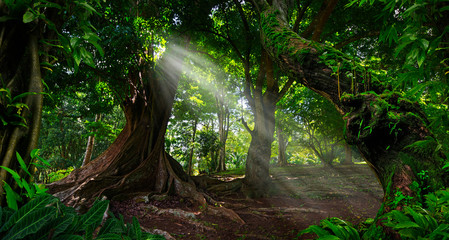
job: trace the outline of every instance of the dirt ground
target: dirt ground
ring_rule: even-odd
[[[210,195],[222,206],[235,212],[237,216],[231,211],[221,210],[218,206],[204,209],[200,206],[194,206],[187,200],[176,197],[168,197],[163,200],[152,200],[148,202],[132,200],[121,202],[111,202],[111,209],[115,214],[124,214],[125,220],[130,221],[132,216],[136,216],[141,224],[142,228],[148,231],[165,232],[167,239],[312,239],[313,235],[304,235],[298,238],[298,233],[312,224],[318,224],[320,220],[329,217],[338,217],[356,224],[368,218],[373,218],[379,209],[383,195],[383,191],[370,169],[365,165],[353,165],[351,166],[338,166],[331,168],[325,168],[320,166],[310,167],[300,167],[296,166],[280,168],[272,168],[271,173],[275,190],[271,197],[256,199],[247,199],[241,194],[233,194],[225,196]],[[242,177],[230,174],[229,178]]]

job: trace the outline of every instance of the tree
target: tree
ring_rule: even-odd
[[[88,43],[97,44],[90,24],[84,20],[92,14],[91,1],[80,1],[64,4],[59,2],[1,1],[0,6],[1,19],[0,24],[0,49],[1,109],[2,126],[0,130],[0,153],[1,165],[19,172],[19,164],[16,160],[16,152],[23,156],[26,165],[30,165],[30,152],[37,147],[41,122],[43,102],[43,88],[42,79],[45,74],[44,68],[48,69],[58,60],[54,56],[55,46],[62,48],[67,57],[66,59],[75,69],[82,59],[86,60],[89,56],[84,46]],[[89,38],[77,41],[70,45],[70,37],[61,32],[63,26],[70,18],[79,20],[79,24],[74,24],[74,27],[81,27],[80,34],[91,34]],[[0,175],[0,182],[13,186],[13,180],[5,170],[1,168]],[[5,205],[3,186],[0,190],[0,205]],[[78,44],[76,51],[72,51],[75,44]],[[20,176],[25,177],[23,170]],[[79,55],[83,52],[84,56]]]
[[[408,196],[417,194],[411,186],[413,181],[419,182],[418,173],[425,170],[431,178],[425,184],[429,186],[428,191],[435,191],[449,185],[449,174],[440,170],[446,161],[443,153],[436,147],[439,145],[428,127],[427,117],[418,104],[410,101],[397,92],[389,91],[387,86],[383,85],[366,75],[364,68],[356,69],[347,65],[352,63],[345,55],[329,46],[309,41],[292,31],[286,21],[286,2],[273,1],[270,5],[267,1],[254,1],[253,3],[261,14],[262,42],[270,57],[285,71],[297,79],[304,85],[328,99],[345,118],[346,132],[345,137],[349,143],[357,145],[363,157],[372,167],[381,183],[385,193],[385,199],[387,203],[393,200],[395,191],[399,191]],[[363,79],[366,92],[354,85],[354,72],[359,80]],[[338,62],[325,61],[330,57]]]
[[[160,33],[172,34],[172,27],[176,27],[174,13],[163,5],[142,5],[132,2],[110,2],[104,7],[109,17],[103,19],[100,37],[104,37],[105,58],[94,72],[107,80],[122,101],[122,106],[126,120],[126,125],[113,144],[96,159],[87,165],[74,171],[66,178],[49,186],[51,192],[56,194],[63,201],[70,205],[89,206],[95,198],[104,195],[110,198],[132,196],[136,192],[157,193],[174,193],[187,197],[200,204],[206,203],[204,197],[198,193],[178,162],[164,151],[165,134],[179,80],[181,76],[183,63],[190,42],[188,36],[180,36],[178,42],[173,35],[169,37]],[[162,47],[166,47],[165,52],[158,52]],[[161,14],[167,17],[160,18]]]

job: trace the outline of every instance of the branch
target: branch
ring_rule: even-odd
[[[336,6],[338,2],[338,0],[325,0],[322,4],[320,9],[318,13],[312,21],[308,28],[303,32],[302,36],[305,38],[310,38],[311,36],[311,40],[316,41],[318,42],[325,25]]]
[[[372,31],[353,36],[333,46],[335,47],[333,48],[340,49],[345,46],[351,43],[367,37],[378,36],[380,33],[380,31]]]
[[[243,125],[248,132],[252,135],[253,135],[253,130],[250,129],[247,123],[242,116],[241,119],[240,119]]]
[[[295,82],[295,78],[291,77],[289,77],[287,82],[283,87],[279,93],[277,99],[276,98],[276,103],[280,101],[284,96],[293,84]]]

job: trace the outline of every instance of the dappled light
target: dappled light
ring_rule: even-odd
[[[449,32],[449,1],[325,0],[321,1],[253,0],[100,1],[96,0],[46,1],[0,1],[0,239],[349,239],[442,239],[448,237],[449,227],[449,92]]]

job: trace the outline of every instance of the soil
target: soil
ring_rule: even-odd
[[[270,170],[272,177],[273,186],[269,197],[256,199],[247,199],[240,193],[235,193],[225,196],[209,194],[214,200],[218,201],[220,206],[212,207],[195,206],[188,200],[173,196],[166,196],[159,200],[143,198],[119,202],[111,201],[111,211],[115,214],[122,214],[126,221],[131,221],[132,216],[136,216],[144,230],[157,233],[164,233],[167,239],[313,239],[314,235],[305,235],[299,236],[299,232],[313,224],[319,224],[320,220],[330,217],[337,217],[355,224],[359,223],[369,218],[374,218],[382,202],[383,192],[375,176],[367,166],[358,164],[349,166],[323,167],[319,166],[307,167],[302,166],[276,167]],[[244,176],[236,175],[225,175],[226,180]],[[213,177],[224,179],[223,175]]]

